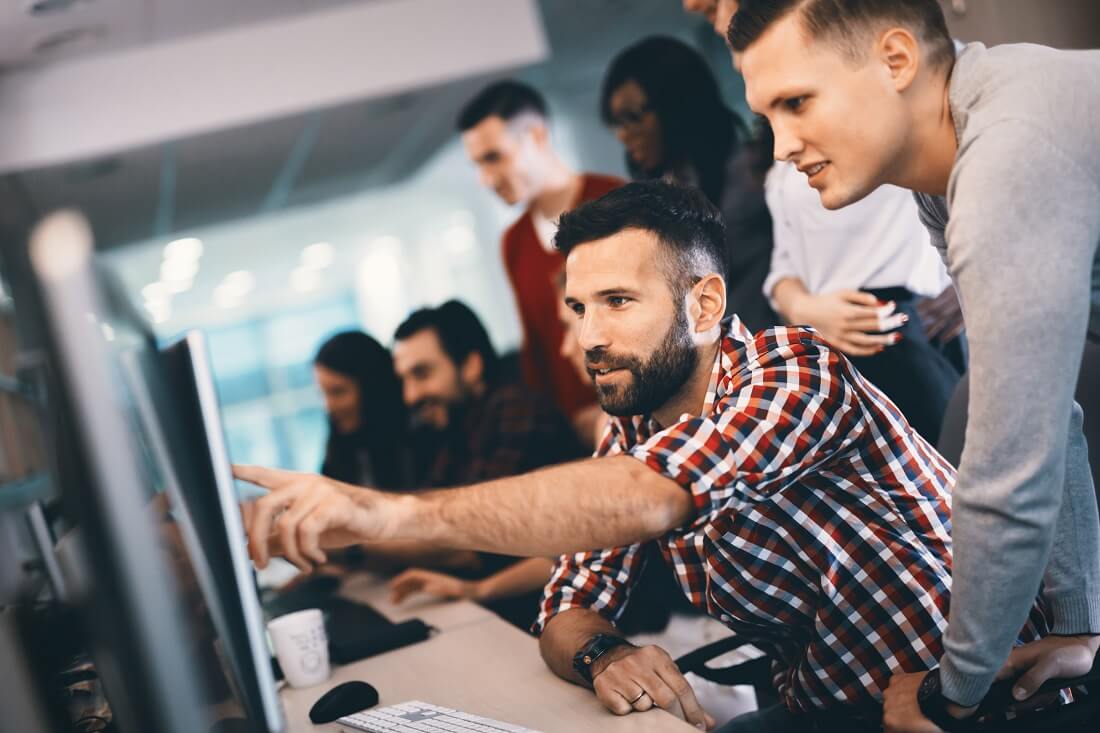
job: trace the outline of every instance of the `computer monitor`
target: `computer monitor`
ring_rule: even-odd
[[[76,599],[88,607],[96,664],[121,729],[196,733],[224,715],[228,695],[223,679],[234,689],[248,731],[281,731],[283,726],[244,540],[220,427],[210,421],[209,398],[203,404],[197,381],[209,373],[180,362],[190,359],[189,350],[158,352],[151,330],[126,296],[96,264],[88,224],[76,213],[63,213],[46,219],[32,236],[31,257],[49,327],[49,354],[60,379],[50,399],[63,406],[73,433],[73,462],[86,470],[59,478],[64,498],[77,521],[92,580],[84,598]]]
[[[54,473],[69,515],[78,521],[82,548],[90,573],[90,582],[73,601],[80,608],[92,642],[93,657],[119,729],[191,733],[208,729],[213,718],[205,703],[195,651],[196,640],[183,599],[184,579],[166,543],[161,523],[150,511],[153,483],[142,457],[118,374],[116,357],[104,321],[107,309],[96,268],[92,235],[85,219],[75,212],[51,214],[37,226],[30,237],[28,273],[43,325],[40,335],[54,378],[48,398],[60,411],[71,437],[63,461],[78,470]],[[19,311],[26,312],[27,302],[19,303]]]
[[[285,725],[277,693],[258,596],[221,420],[216,391],[203,334],[195,330],[157,353],[129,350],[121,358],[135,398],[135,404],[153,456],[165,470],[165,487],[170,496],[201,588],[205,598],[243,710],[254,729],[278,733]]]

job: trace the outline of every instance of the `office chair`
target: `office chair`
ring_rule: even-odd
[[[675,662],[682,674],[692,673],[705,680],[727,686],[752,685],[759,708],[769,707],[779,702],[779,698],[774,686],[771,673],[771,658],[766,654],[749,660],[725,667],[716,668],[708,666],[709,662],[741,647],[749,645],[749,641],[734,636],[724,638],[701,647],[678,658]]]

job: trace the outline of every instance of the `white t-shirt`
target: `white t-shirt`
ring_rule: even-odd
[[[537,211],[532,209],[530,213],[534,230],[540,243],[547,252],[551,252],[555,251],[554,240],[558,227],[558,220],[552,220],[544,216]]]
[[[921,221],[911,192],[894,186],[884,185],[860,201],[838,210],[828,210],[821,204],[819,196],[793,164],[777,161],[767,175],[765,186],[766,200],[773,219],[774,241],[770,272],[764,283],[764,294],[774,303],[771,290],[784,277],[798,277],[810,293],[819,294],[845,289],[904,287],[916,294],[931,297],[939,294],[951,283],[937,252],[930,245],[928,232]]]

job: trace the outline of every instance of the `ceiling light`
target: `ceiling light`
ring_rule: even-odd
[[[194,279],[190,278],[191,279],[168,281],[163,283],[164,288],[166,293],[170,295],[177,295],[188,291],[193,287]]]
[[[476,241],[474,233],[470,227],[464,225],[457,224],[449,226],[443,236],[444,244],[448,251],[456,255],[467,255],[475,249]]]
[[[141,290],[141,294],[145,301],[152,301],[163,300],[168,297],[169,292],[163,282],[157,281],[144,286]]]
[[[232,309],[240,305],[241,299],[237,294],[221,285],[215,289],[213,295],[213,301],[216,306],[223,309]]]
[[[171,311],[170,301],[166,300],[159,301],[149,301],[144,304],[154,323],[162,323],[170,317]]]
[[[172,258],[162,262],[160,270],[160,280],[165,283],[178,282],[193,280],[199,268],[198,261],[178,258]]]
[[[327,267],[332,264],[335,256],[335,251],[333,246],[327,242],[317,242],[306,247],[302,250],[300,258],[303,267],[313,269],[322,269]]]
[[[199,239],[191,237],[174,240],[166,245],[164,249],[164,256],[165,260],[177,259],[190,260],[197,260],[202,256],[204,248],[202,241]]]
[[[229,273],[223,280],[219,288],[230,294],[234,297],[240,298],[252,291],[255,285],[255,277],[251,272],[244,270]]]
[[[303,268],[297,268],[290,274],[290,284],[293,290],[302,293],[307,293],[315,290],[319,287],[321,280],[320,275],[316,270]]]

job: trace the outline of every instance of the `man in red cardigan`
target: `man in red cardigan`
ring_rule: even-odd
[[[584,382],[560,352],[565,332],[559,320],[555,278],[565,261],[552,244],[559,216],[584,202],[595,199],[623,184],[621,179],[573,171],[558,156],[551,145],[545,101],[537,91],[524,84],[509,80],[494,83],[477,94],[462,110],[457,125],[470,158],[478,168],[480,181],[509,205],[522,204],[526,210],[504,234],[502,245],[504,264],[514,292],[525,337],[521,358],[524,378],[529,387],[548,396],[574,422],[579,434],[587,440],[593,431],[595,395],[590,382]]]

